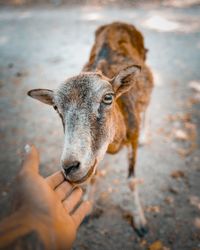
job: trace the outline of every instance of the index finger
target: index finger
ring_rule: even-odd
[[[63,173],[61,171],[57,171],[57,172],[46,178],[46,180],[49,185],[52,189],[54,189],[59,185],[65,180]]]

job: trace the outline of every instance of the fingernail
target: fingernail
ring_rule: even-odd
[[[26,144],[24,148],[24,149],[27,155],[31,150],[31,148],[29,144]]]

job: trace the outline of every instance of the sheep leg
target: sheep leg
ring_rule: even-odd
[[[132,224],[134,229],[139,237],[143,237],[148,231],[147,223],[146,220],[140,200],[138,190],[138,181],[136,178],[132,177],[128,179],[128,185],[131,192],[131,199],[133,202],[132,208],[130,212],[131,214],[132,220]]]
[[[148,144],[149,140],[148,136],[149,126],[149,121],[148,110],[147,110],[141,113],[141,124],[140,131],[139,144],[140,146],[144,146],[144,145]]]
[[[137,148],[139,135],[138,130],[136,130],[129,148],[129,166],[128,185],[131,192],[131,200],[133,201],[133,205],[131,211],[130,211],[132,219],[132,224],[138,236],[142,237],[148,232],[147,225],[147,224],[142,207],[140,201],[138,190],[138,180],[135,176],[134,169],[135,165]]]

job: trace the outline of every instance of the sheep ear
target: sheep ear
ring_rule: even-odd
[[[128,66],[128,67],[120,71],[111,81],[111,83],[113,87],[115,94],[116,92],[116,97],[118,97],[125,93],[126,92],[133,87],[134,84],[141,71],[141,66],[137,65],[131,65],[133,66]]]
[[[53,93],[55,93],[51,90],[47,89],[35,89],[28,91],[27,95],[28,94],[29,96],[42,102],[49,105],[53,105],[54,104],[53,101]]]

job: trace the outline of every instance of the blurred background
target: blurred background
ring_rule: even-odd
[[[170,250],[200,250],[200,151],[199,147],[200,119],[200,0],[156,0],[152,1],[116,0],[48,0],[0,0],[0,138],[1,142],[0,163],[0,218],[4,217],[10,211],[10,184],[19,170],[23,148],[26,143],[34,143],[41,153],[41,173],[46,176],[59,169],[59,162],[63,141],[62,125],[56,113],[48,106],[35,101],[26,95],[27,91],[33,88],[55,88],[68,77],[79,73],[89,57],[90,50],[94,41],[94,32],[100,25],[116,21],[124,21],[135,25],[143,34],[145,38],[145,45],[149,49],[147,62],[153,72],[155,85],[150,106],[149,144],[139,148],[137,164],[137,176],[141,179],[140,194],[149,225],[149,234],[143,239],[139,239],[131,227],[128,219],[123,211],[130,208],[132,203],[126,181],[127,171],[127,164],[126,149],[113,156],[107,155],[99,167],[99,179],[95,202],[98,212],[86,223],[81,226],[73,250],[127,250],[131,249]]]

